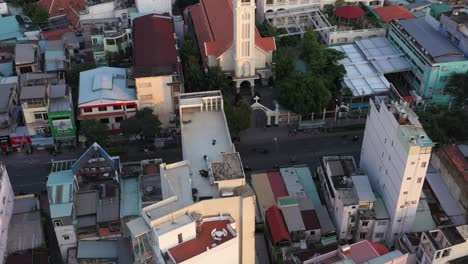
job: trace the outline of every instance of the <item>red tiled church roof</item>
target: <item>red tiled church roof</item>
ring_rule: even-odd
[[[397,5],[393,5],[391,6],[387,6],[374,9],[374,10],[381,18],[385,23],[389,23],[394,19],[400,19],[398,20],[405,19],[412,19],[416,18],[408,9],[403,6]]]
[[[134,48],[134,73],[135,77],[154,76],[164,74],[171,74],[178,71],[178,65],[176,45],[176,41],[174,37],[175,31],[173,21],[171,17],[156,15],[145,15],[134,20],[134,37],[135,41]]]
[[[47,11],[50,17],[54,17],[58,16],[65,15],[73,26],[77,28],[79,21],[79,11],[86,9],[87,4],[87,0],[41,0],[36,4],[41,8]]]
[[[211,55],[218,57],[228,50],[233,45],[233,32],[234,28],[233,13],[234,9],[232,0],[200,0],[200,3],[191,6],[187,8],[191,16],[197,37],[199,46],[202,54],[206,56]],[[261,37],[257,29],[255,29],[255,40],[256,46],[265,51],[271,51],[276,49],[275,41],[273,37],[265,38]]]
[[[281,211],[277,206],[272,206],[271,208],[266,211],[266,218],[272,238],[273,243],[275,244],[282,241],[291,241],[291,238],[285,222]]]

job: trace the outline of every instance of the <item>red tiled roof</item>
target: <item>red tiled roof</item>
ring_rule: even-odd
[[[367,240],[367,241],[374,250],[381,256],[386,254],[390,252],[389,251],[387,247],[383,244],[374,242],[370,240]]]
[[[171,17],[156,15],[145,15],[134,20],[134,35],[135,43],[134,48],[135,52],[134,69],[134,73],[135,77],[154,76],[164,74],[171,74],[174,72],[178,72],[178,65],[176,45],[176,41],[174,38],[175,31],[173,21]]]
[[[275,244],[282,241],[291,241],[291,238],[285,222],[281,211],[277,206],[272,206],[271,208],[266,211],[266,219],[270,228],[270,231],[272,238],[273,243]]]
[[[370,260],[380,256],[379,251],[378,251],[372,246],[370,241],[366,240],[363,240],[350,245],[351,249],[349,252],[345,253],[345,256],[353,260],[354,262],[359,263],[363,263]],[[383,249],[378,249],[382,251],[383,253]],[[388,254],[388,250],[386,250],[387,252]],[[385,247],[384,245],[381,246]],[[373,243],[376,244],[378,243]]]
[[[404,96],[403,99],[407,102],[412,103],[410,102],[415,102],[415,99],[411,96]]]
[[[374,9],[374,10],[381,18],[385,23],[389,23],[394,19],[400,19],[398,20],[407,19],[412,19],[416,18],[408,9],[403,6],[397,5],[390,5],[392,6],[387,6]]]
[[[365,12],[358,6],[344,6],[336,8],[335,13],[336,16],[348,19],[355,19],[363,17],[365,14]]]
[[[59,29],[48,31],[42,32],[42,35],[43,39],[48,40],[61,40],[63,35],[68,32],[73,32],[73,28],[70,26],[66,27],[68,28]]]
[[[287,190],[283,179],[280,173],[278,172],[268,172],[267,175],[273,194],[274,195],[276,200],[281,197],[288,196],[289,194]]]
[[[227,220],[220,220],[218,221],[214,221],[204,222],[202,228],[201,232],[197,234],[196,238],[180,244],[168,250],[170,254],[174,259],[176,263],[179,263],[189,259],[202,253],[206,251],[208,246],[211,249],[213,244],[219,245],[233,238],[232,234],[228,230],[227,236],[223,237],[218,241],[214,240],[211,234],[212,229],[223,230],[224,227],[227,231],[227,226],[230,222]]]
[[[54,17],[58,16],[65,15],[73,26],[77,28],[79,20],[79,11],[86,9],[87,4],[87,0],[41,0],[37,2],[38,6],[48,12],[50,17]]]
[[[201,0],[200,3],[188,7],[187,9],[192,19],[197,37],[200,50],[205,56],[212,55],[217,57],[221,55],[231,47],[233,42],[233,4],[231,0]],[[262,38],[256,28],[255,31],[255,38],[256,46],[265,51],[271,51],[276,49],[274,38]]]
[[[446,145],[442,146],[442,150],[447,154],[448,158],[450,158],[452,162],[459,172],[464,177],[465,181],[468,181],[468,161],[466,160],[461,152],[455,144],[450,144],[452,145]]]

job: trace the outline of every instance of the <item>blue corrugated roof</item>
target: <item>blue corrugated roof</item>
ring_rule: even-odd
[[[314,205],[315,208],[322,206],[321,200],[320,199],[315,185],[312,178],[309,168],[305,167],[296,167],[295,169],[301,183],[304,189],[304,191],[307,195],[312,201]]]
[[[140,186],[139,181],[137,177],[127,178],[122,180],[121,185],[121,194],[122,192],[121,200],[121,204],[120,217],[122,218],[128,216],[135,216],[140,215],[141,209],[141,203]]]
[[[0,41],[12,39],[21,40],[26,40],[26,38],[21,32],[21,28],[16,16],[11,16],[1,17],[0,15]]]
[[[50,204],[50,210],[51,218],[57,218],[62,217],[71,216],[73,205],[73,203],[62,203],[60,204]]]
[[[447,39],[445,38],[438,32],[433,28],[426,22],[424,17],[415,19],[405,20],[398,21],[399,23],[417,42],[420,45],[433,57],[435,62],[441,62],[456,61],[465,60],[464,56],[462,51],[461,51]]]
[[[74,175],[72,171],[73,170],[63,170],[65,171],[51,172],[48,177],[47,186],[61,185],[68,184],[73,184],[74,179]]]
[[[58,59],[66,59],[65,57],[65,53],[62,49],[62,51],[46,51],[45,54],[45,60]]]
[[[91,70],[80,72],[79,99],[78,105],[101,99],[124,101],[129,101],[136,100],[136,94],[135,89],[128,88],[126,80],[127,74],[127,70],[123,68],[106,67],[102,67]]]

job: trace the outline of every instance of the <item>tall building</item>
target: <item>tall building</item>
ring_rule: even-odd
[[[386,245],[394,245],[395,238],[410,231],[414,221],[431,154],[433,144],[425,132],[416,115],[405,103],[387,102],[387,97],[376,97],[371,100],[365,131],[360,162],[360,166],[368,175],[373,189],[381,195],[390,217],[390,223],[386,238]]]
[[[250,87],[253,93],[254,81],[258,79],[267,80],[271,75],[272,54],[276,47],[274,37],[265,38],[261,37],[255,25],[255,1],[251,0],[203,0],[199,3],[186,8],[185,21],[190,32],[194,32],[203,62],[205,67],[214,66],[220,66],[226,73],[232,77],[236,84],[237,91],[239,92],[241,87]]]
[[[423,232],[421,238],[416,254],[418,263],[423,264],[462,264],[468,262],[468,225],[463,225],[454,227],[454,226]]]
[[[223,102],[220,90],[207,92],[182,94],[179,96],[181,125],[183,161],[170,164],[160,163],[162,200],[143,208],[141,216],[127,223],[131,235],[136,263],[255,263],[255,196],[246,183],[243,167],[239,154],[232,143],[223,110]]]
[[[0,197],[1,201],[0,212],[0,264],[4,264],[6,254],[8,237],[8,229],[11,218],[12,217],[14,201],[14,194],[12,188],[7,171],[5,166],[0,162]]]

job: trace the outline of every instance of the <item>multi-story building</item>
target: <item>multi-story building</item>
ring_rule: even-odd
[[[109,130],[116,130],[120,128],[120,121],[134,115],[137,110],[137,101],[135,89],[130,88],[133,84],[127,77],[127,69],[121,68],[105,67],[102,67],[91,70],[80,72],[80,80],[78,106],[78,120],[91,119],[95,119],[107,125]]]
[[[25,44],[17,44],[15,48],[15,67],[17,75],[25,73],[34,72],[41,72],[40,57],[40,53],[37,45],[30,43]]]
[[[13,15],[9,16],[0,16],[0,44],[14,45],[20,42],[24,42],[30,40],[39,40],[41,30],[34,24],[30,18],[24,15]]]
[[[65,48],[63,40],[50,40],[43,42],[45,43],[44,54],[44,72],[65,72],[68,68],[69,61],[65,53]]]
[[[450,96],[445,93],[445,88],[452,73],[465,73],[468,69],[467,57],[448,39],[435,29],[426,21],[425,17],[398,21],[390,24],[388,38],[393,45],[399,50],[404,53],[407,59],[414,68],[407,74],[403,75],[412,88],[411,95],[417,101],[426,101],[441,104],[449,104],[451,100]]]
[[[446,227],[439,229],[428,231],[422,233],[419,245],[416,254],[418,263],[423,264],[460,264],[468,262],[468,225],[458,226]]]
[[[160,163],[162,200],[142,209],[142,216],[127,223],[132,239],[136,263],[209,263],[222,261],[224,263],[255,263],[255,197],[246,182],[242,164],[239,154],[232,143],[223,110],[222,96],[220,91],[180,94],[180,108],[183,161],[171,164]]]
[[[371,187],[367,176],[360,174],[352,156],[330,156],[323,157],[321,166],[316,169],[321,183],[321,187],[329,212],[333,216],[338,238],[348,240],[353,239],[357,241],[365,239],[369,239],[380,243],[385,237],[389,219],[381,203],[377,206],[377,202]]]
[[[0,82],[0,128],[5,128],[10,126],[15,123],[16,120],[12,120],[19,101],[19,88],[18,77],[13,77],[3,78]]]
[[[112,240],[122,236],[120,216],[121,204],[120,178],[121,168],[119,157],[112,157],[95,142],[79,159],[75,160],[54,161],[47,182],[47,188],[50,206],[50,213],[57,239],[63,259],[70,257],[70,248],[78,247],[78,259],[80,250],[77,241],[84,240]]]
[[[264,38],[260,36],[255,24],[255,1],[251,0],[203,0],[198,4],[190,6],[186,9],[185,16],[185,20],[189,31],[193,31],[196,37],[203,63],[205,67],[214,66],[219,66],[229,75],[230,75],[236,84],[237,92],[240,92],[240,87],[250,88],[253,95],[254,84],[254,80],[258,79],[263,80],[267,80],[271,75],[272,54],[276,47],[274,38]]]
[[[175,1],[167,0],[135,0],[135,5],[139,13],[146,14],[165,14],[172,15],[172,5]]]
[[[15,47],[11,46],[1,46],[0,49],[0,73],[3,77],[7,76],[11,76],[14,75],[14,55]]]
[[[48,110],[48,119],[52,137],[58,145],[75,145],[76,139],[76,128],[74,120],[74,115],[72,99],[69,86],[65,84],[61,84],[57,85],[49,85]]]
[[[163,127],[175,126],[176,116],[178,113],[178,94],[183,91],[182,76],[182,69],[179,56],[176,36],[172,17],[156,15],[145,15],[134,20],[134,36],[135,40],[134,59],[133,75],[135,82],[140,108],[148,107],[153,109],[153,113],[159,117]]]
[[[0,197],[2,204],[0,208],[0,231],[2,234],[0,237],[0,264],[4,263],[7,250],[8,233],[8,229],[10,221],[12,216],[14,203],[14,194],[12,188],[6,168],[4,164],[0,161]]]
[[[101,66],[107,65],[110,61],[114,61],[117,59],[121,60],[131,56],[132,39],[131,38],[131,28],[123,28],[117,24],[114,24],[104,28],[102,27],[93,27],[91,31],[91,36],[92,46],[94,58],[96,65]]]
[[[441,14],[440,23],[440,32],[456,46],[468,57],[468,7],[460,10],[456,9],[450,14],[445,13]]]
[[[373,189],[382,196],[384,202],[390,217],[390,222],[386,239],[386,245],[393,245],[396,238],[402,234],[410,232],[414,222],[423,184],[425,179],[433,144],[425,132],[416,115],[405,103],[387,102],[388,97],[376,97],[370,101],[369,113],[366,123],[360,162],[361,167],[368,175]]]

